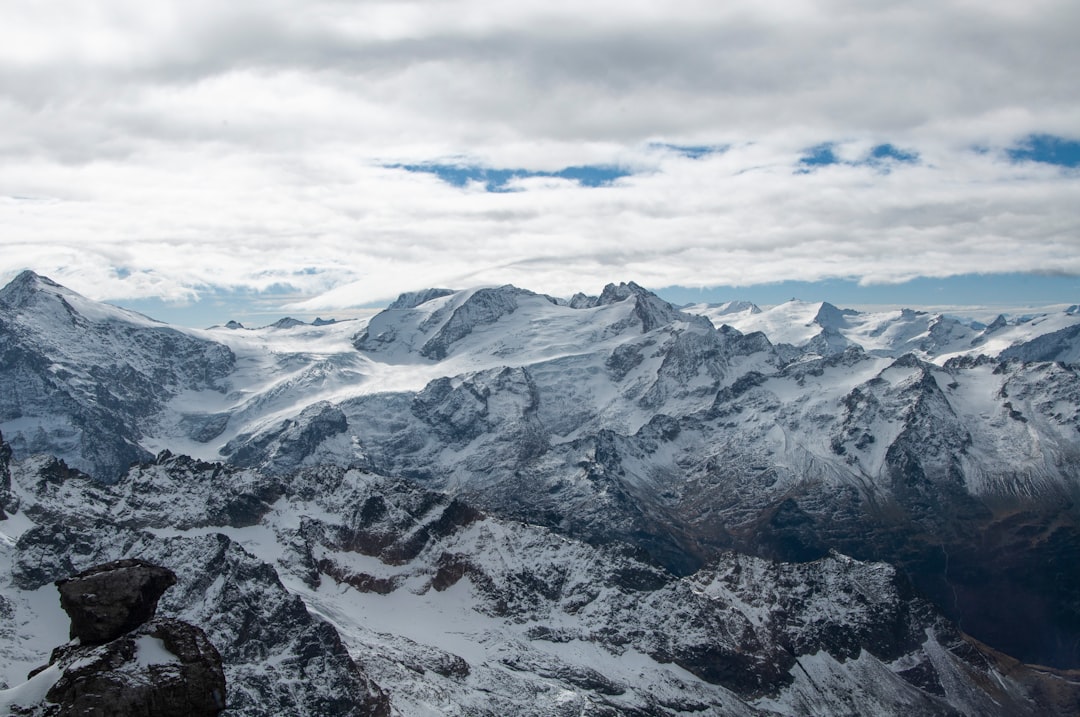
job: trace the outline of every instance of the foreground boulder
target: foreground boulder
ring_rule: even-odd
[[[59,679],[46,694],[46,701],[53,704],[44,715],[129,715],[135,717],[199,717],[217,715],[225,706],[225,682],[220,656],[201,629],[179,620],[157,617],[108,643],[94,646],[64,646],[54,651],[53,664],[62,671]]]
[[[60,596],[61,605],[71,620],[70,637],[79,639],[83,645],[101,644],[115,639],[144,623],[154,615],[161,595],[176,582],[176,576],[171,570],[135,559],[124,559],[96,566],[69,578],[56,581]]]
[[[177,581],[173,571],[139,560],[126,559],[103,564],[57,582],[62,606],[71,618],[72,641],[53,650],[49,664],[31,673],[25,685],[7,691],[5,707],[14,715],[41,717],[77,715],[140,717],[214,717],[225,708],[225,679],[220,655],[200,628],[179,620],[154,615],[160,595]]]

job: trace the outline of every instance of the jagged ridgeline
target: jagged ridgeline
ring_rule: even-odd
[[[0,636],[13,666],[3,678],[12,686],[42,660],[23,639],[51,619],[35,596],[47,583],[106,560],[135,556],[172,568],[178,575],[174,613],[202,627],[221,652],[235,710],[304,714],[650,714],[1068,714],[1080,711],[1072,670],[1080,664],[1077,479],[1080,462],[1080,386],[1076,365],[1080,316],[1073,310],[982,325],[911,311],[869,314],[795,301],[764,311],[747,304],[676,308],[634,284],[608,285],[600,295],[563,301],[512,287],[408,293],[370,320],[180,329],[87,299],[27,271],[0,292],[0,425],[13,476],[0,470],[3,548],[10,570],[0,607],[25,627]],[[1027,669],[1001,653],[1058,669]],[[322,675],[301,689],[298,675]]]

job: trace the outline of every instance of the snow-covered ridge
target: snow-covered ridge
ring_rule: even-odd
[[[856,346],[871,354],[898,357],[906,353],[913,353],[923,359],[941,364],[954,357],[968,355],[983,355],[995,357],[1012,348],[1016,350],[1042,336],[1080,326],[1080,315],[1070,307],[1064,310],[1008,319],[1002,315],[988,325],[943,314],[903,309],[878,312],[862,312],[850,309],[841,309],[827,302],[805,302],[794,299],[765,310],[747,302],[731,302],[716,305],[700,304],[684,307],[685,311],[706,316],[717,326],[727,324],[745,333],[762,330],[773,343],[817,349],[822,354],[839,352],[848,346]],[[1037,360],[1076,361],[1078,341],[1070,333],[1056,351],[1044,351]]]

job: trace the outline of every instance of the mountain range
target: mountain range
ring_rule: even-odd
[[[368,320],[181,329],[85,297],[26,271],[0,291],[0,430],[5,454],[0,528],[7,572],[0,609],[16,619],[0,643],[12,666],[7,683],[56,642],[37,634],[50,619],[37,597],[54,580],[100,561],[132,556],[178,566],[173,611],[217,636],[230,683],[244,685],[235,713],[397,714],[1038,714],[1079,710],[1080,612],[1078,473],[1080,462],[1080,311],[1070,310],[982,324],[909,310],[868,313],[794,301],[764,311],[750,304],[675,307],[631,282],[563,300],[512,287],[410,292]],[[287,626],[267,636],[249,626],[266,621]],[[284,688],[297,674],[317,674],[306,687]],[[282,606],[269,617],[255,603]],[[346,694],[334,708],[318,700]]]

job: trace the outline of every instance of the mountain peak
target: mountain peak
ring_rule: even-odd
[[[386,309],[411,309],[429,301],[447,296],[456,292],[454,290],[442,288],[430,288],[418,291],[404,292],[393,302]]]
[[[618,284],[607,284],[594,306],[599,306],[617,303],[633,298],[635,306],[634,313],[641,322],[643,332],[647,333],[655,329],[677,321],[702,322],[712,328],[711,322],[703,316],[687,314],[650,291],[631,281]]]
[[[33,295],[46,288],[65,290],[62,286],[49,279],[38,274],[31,270],[27,269],[21,272],[4,287],[0,291],[0,303],[13,307],[23,306]]]
[[[762,313],[762,309],[752,302],[743,300],[732,300],[716,305],[714,308],[716,315],[725,315],[739,313],[759,314]]]
[[[840,309],[834,305],[828,302],[822,302],[814,320],[819,325],[826,329],[838,329],[846,326],[846,317],[858,315],[857,311],[849,309]]]
[[[597,302],[598,305],[604,305],[618,302],[634,296],[654,296],[653,294],[636,283],[632,281],[630,282],[621,282],[617,285],[611,282],[605,286]]]
[[[1006,327],[1008,324],[1006,317],[1002,314],[998,314],[994,321],[985,328],[984,334],[988,334]]]
[[[270,328],[284,329],[288,329],[300,326],[306,325],[305,322],[299,320],[292,317],[284,317],[269,325]]]

